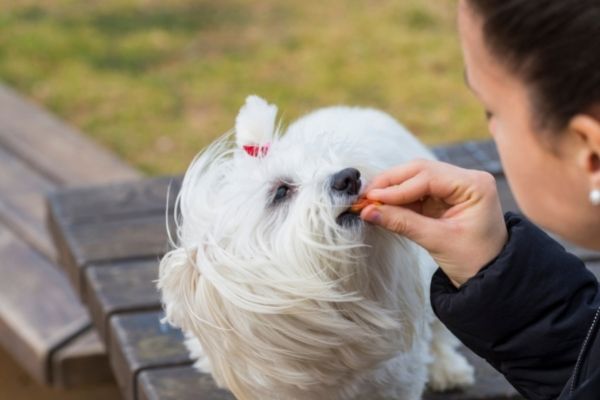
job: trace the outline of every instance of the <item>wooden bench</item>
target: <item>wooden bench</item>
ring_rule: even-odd
[[[140,174],[56,119],[40,108],[24,100],[8,88],[0,85],[0,345],[33,377],[40,383],[71,387],[113,380],[103,345],[92,326],[90,318],[62,271],[56,264],[56,252],[45,222],[46,196],[66,187],[139,179]]]
[[[155,287],[159,257],[166,251],[165,206],[171,214],[181,178],[156,178],[132,183],[67,190],[53,193],[49,200],[49,223],[60,252],[60,257],[72,283],[90,310],[93,321],[108,350],[110,362],[124,397],[130,399],[174,400],[197,399],[206,400],[233,399],[229,393],[216,387],[210,377],[196,372],[182,342],[182,332],[160,322],[162,315],[159,294]],[[485,170],[495,174],[504,210],[516,211],[517,207],[508,187],[493,142],[485,141],[438,148],[434,150],[440,159],[465,167]],[[465,348],[465,353],[477,367],[477,385],[464,392],[437,394],[427,394],[427,400],[490,399],[515,399],[520,398],[503,377]],[[571,250],[584,259],[595,273],[600,276],[600,254],[569,246]],[[169,204],[166,200],[169,189]]]

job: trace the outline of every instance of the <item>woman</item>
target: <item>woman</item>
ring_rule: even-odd
[[[525,218],[514,214],[502,215],[493,177],[486,173],[462,169],[438,162],[417,161],[385,172],[376,178],[367,189],[368,197],[385,204],[363,209],[362,218],[404,235],[419,243],[433,255],[440,267],[432,279],[431,292],[432,305],[439,318],[469,347],[493,365],[528,399],[600,399],[600,293],[597,281],[584,265]],[[533,222],[578,244],[593,249],[600,249],[600,0],[461,0],[459,7],[459,28],[468,84],[487,110],[490,131],[496,143],[507,178],[520,208]]]

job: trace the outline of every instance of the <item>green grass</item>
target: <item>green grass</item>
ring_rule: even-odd
[[[455,1],[431,0],[303,0],[36,0],[17,0],[0,4],[0,79],[34,99],[149,174],[177,173],[183,170],[196,152],[215,138],[232,127],[237,111],[248,94],[256,93],[277,104],[286,123],[317,107],[343,103],[378,107],[394,115],[429,145],[485,137],[486,131],[480,108],[463,84],[461,59],[455,25]]]

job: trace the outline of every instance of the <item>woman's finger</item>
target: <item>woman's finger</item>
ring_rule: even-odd
[[[439,247],[439,241],[448,235],[444,230],[444,224],[435,219],[429,218],[405,207],[389,206],[385,205],[371,205],[365,208],[361,214],[361,218],[399,234],[404,236],[428,249],[435,249]]]
[[[425,174],[417,174],[402,183],[380,189],[374,189],[367,192],[367,196],[369,199],[376,200],[382,203],[394,205],[403,205],[419,201],[425,197],[430,195],[429,184],[430,181]]]
[[[428,167],[429,160],[415,160],[408,163],[394,167],[379,174],[369,183],[365,190],[368,191],[375,189],[385,188],[390,186],[397,185],[413,177]]]
[[[397,167],[383,173],[380,177],[376,177],[376,185],[371,185],[366,194],[368,198],[388,204],[400,205],[419,201],[428,197],[440,200],[451,206],[474,200],[480,195],[479,190],[483,186],[482,181],[490,181],[487,172],[463,169],[446,163],[434,161],[419,161],[414,164],[408,165],[408,169]],[[401,182],[388,186],[370,188],[384,183],[385,182]],[[397,173],[400,174],[395,178],[389,176]]]

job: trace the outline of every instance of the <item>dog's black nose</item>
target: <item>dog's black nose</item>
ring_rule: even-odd
[[[331,186],[333,190],[339,192],[349,195],[357,195],[359,192],[361,184],[360,177],[360,171],[354,168],[346,168],[333,175],[332,179]]]

